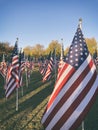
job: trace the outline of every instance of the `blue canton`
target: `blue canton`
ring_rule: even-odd
[[[88,55],[89,54],[87,46],[84,37],[83,39],[83,35],[81,29],[78,27],[75,35],[72,42],[71,46],[70,46],[68,54],[66,55],[65,62],[66,62],[71,65],[75,68],[78,69],[80,65],[84,62]]]

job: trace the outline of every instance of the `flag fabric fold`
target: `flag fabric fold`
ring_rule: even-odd
[[[12,57],[12,61],[9,66],[8,69],[6,80],[5,90],[6,89],[5,91],[6,97],[7,99],[12,93],[15,89],[19,87],[19,62],[18,51],[17,40],[16,42],[13,50]]]
[[[89,111],[95,100],[98,93],[98,78],[96,70],[96,67],[91,56],[89,52],[84,38],[80,27],[78,26],[77,30],[74,37],[68,53],[65,59],[65,63],[63,64],[62,68],[59,72],[59,75],[55,84],[54,90],[53,91],[48,102],[44,113],[41,121],[46,130],[74,130],[79,127],[79,126]]]

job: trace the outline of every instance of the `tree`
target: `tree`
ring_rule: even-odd
[[[38,58],[38,57],[43,56],[45,52],[44,47],[44,46],[40,44],[36,44],[33,48],[32,46],[32,55]]]
[[[9,59],[11,55],[13,48],[13,46],[9,46],[11,45],[7,42],[0,42],[0,61],[2,61],[2,57],[3,53],[5,56],[5,60],[8,61],[9,61]]]
[[[23,49],[26,56],[30,55],[31,57],[32,53],[32,47],[31,46],[27,46]]]
[[[61,53],[61,44],[56,40],[52,40],[47,49],[46,50],[46,54],[49,54],[50,50],[52,53],[54,49],[56,50],[56,54],[58,57]]]
[[[94,54],[97,47],[97,40],[96,42],[95,38],[87,38],[85,39],[90,53],[93,55]]]

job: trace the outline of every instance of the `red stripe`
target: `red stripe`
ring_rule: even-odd
[[[69,65],[70,64],[64,63],[63,62],[64,66],[63,64],[58,73],[58,75],[57,82],[64,71]]]

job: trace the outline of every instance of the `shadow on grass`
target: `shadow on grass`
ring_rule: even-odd
[[[26,112],[31,110],[31,111],[37,107],[45,98],[51,94],[53,87],[50,87],[54,85],[49,86],[51,85],[49,85],[47,86],[43,89],[41,90],[37,93],[27,100],[26,99],[23,103],[19,104],[19,109],[17,113],[15,110],[15,108],[13,108],[14,110],[14,112],[9,115],[5,118],[3,118],[3,119],[0,123],[4,123],[9,120],[15,117],[13,116],[16,115],[20,113],[21,115],[21,112],[24,112],[24,114],[18,118],[17,117],[17,121],[16,118],[14,122],[10,122],[12,123],[8,126],[6,126],[7,130],[11,130],[14,129],[15,125],[18,125],[16,124],[20,122],[18,121],[22,121],[20,120],[25,117],[27,113]],[[35,114],[33,118],[32,116],[32,119],[36,116]],[[41,109],[44,107],[39,108]],[[30,121],[27,123],[28,124]],[[24,97],[25,99],[25,96]]]
[[[23,88],[23,96],[24,96],[31,92],[32,91],[36,90],[36,89],[42,85],[44,85],[41,80],[41,77],[38,71],[36,75],[35,71],[33,74],[32,72],[31,79],[31,80],[29,84],[28,83],[28,87],[24,85]],[[10,107],[13,103],[14,102],[15,102],[16,97],[16,93],[15,89],[14,91],[9,98],[9,99],[6,100],[5,97],[5,91],[3,87],[0,87],[0,99],[2,100],[0,104],[0,109],[3,109],[5,105],[4,105],[6,102],[7,106],[8,109],[9,107],[8,108],[9,105],[8,104],[10,104]],[[22,97],[22,93],[21,88],[20,86],[18,93],[19,91],[19,98],[21,98]],[[0,77],[1,79],[3,78],[1,77]],[[34,77],[35,74],[35,79]]]

